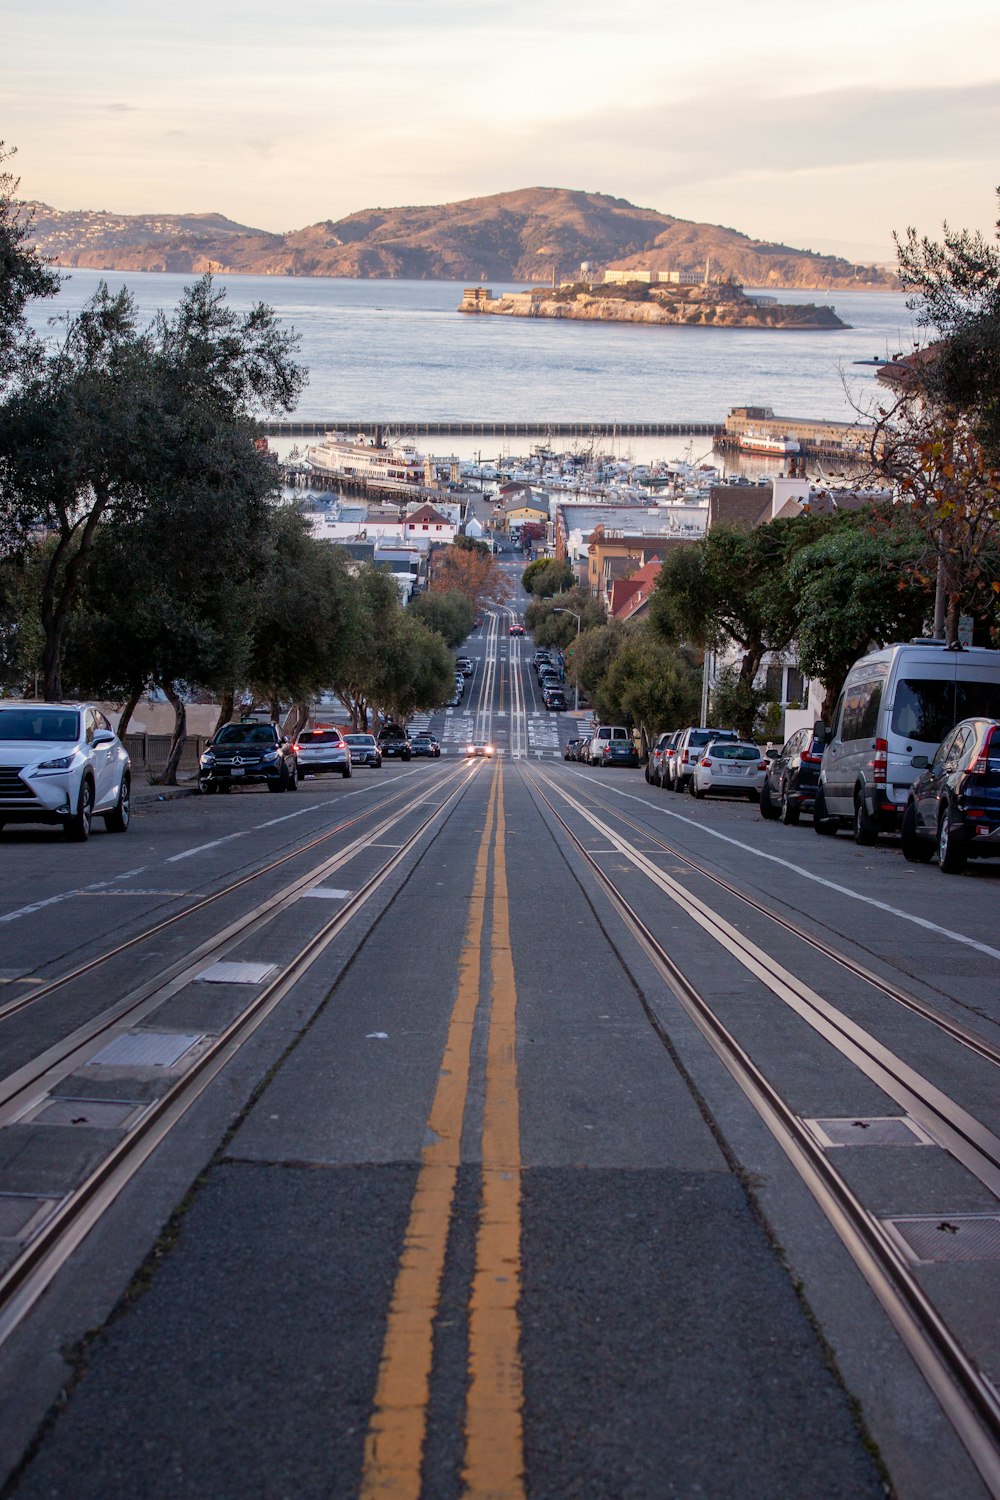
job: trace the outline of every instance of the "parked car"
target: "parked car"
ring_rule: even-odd
[[[461,672],[466,676],[471,675],[474,670],[474,665],[471,659],[465,656],[456,658],[456,669]]]
[[[384,759],[397,758],[406,761],[410,760],[412,753],[410,742],[405,730],[399,725],[385,725],[379,732],[377,737],[378,745]]]
[[[602,763],[603,750],[605,745],[613,739],[620,739],[631,743],[631,734],[624,726],[598,725],[591,735],[587,753],[587,757],[590,764]]]
[[[589,755],[592,736],[586,736],[580,740],[574,758],[578,762],[585,763],[589,763]]]
[[[968,718],[1000,718],[1000,652],[983,648],[954,649],[926,640],[889,646],[859,659],[849,672],[835,709],[822,756],[819,787],[813,809],[814,828],[821,834],[834,834],[842,827],[850,827],[857,844],[873,845],[881,832],[899,830],[916,772],[914,757],[926,756],[929,761],[955,724]]]
[[[916,772],[901,823],[901,847],[906,860],[927,863],[937,852],[939,869],[945,873],[960,873],[969,859],[1000,856],[1000,720],[974,717],[963,720],[949,732],[927,766],[925,755],[913,757]]]
[[[767,766],[759,796],[760,812],[765,819],[779,819],[789,825],[798,823],[801,813],[811,811],[818,788],[823,746],[822,732],[805,727],[794,732],[780,751],[768,753]]]
[[[662,777],[664,760],[667,750],[675,744],[680,732],[674,731],[660,734],[654,741],[650,748],[645,769],[645,779],[649,784],[662,785]]]
[[[567,761],[574,761],[577,757],[577,753],[582,745],[587,742],[581,737],[574,737],[567,740],[563,748],[563,758]]]
[[[411,752],[414,757],[422,756],[432,758],[440,758],[441,750],[440,743],[428,732],[413,733],[410,738]]]
[[[744,796],[754,803],[758,802],[768,764],[759,747],[753,742],[717,738],[709,743],[695,762],[689,782],[689,790],[697,799],[702,799],[708,794],[732,794]]]
[[[294,791],[297,785],[299,770],[296,748],[273,723],[243,722],[224,725],[207,745],[199,760],[198,782],[201,793],[230,792],[234,786],[263,783],[273,792]],[[333,735],[341,747],[339,753],[342,761],[348,758],[340,730],[334,728]]]
[[[543,701],[548,711],[565,711],[568,705],[565,695],[560,686],[546,689],[543,695]]]
[[[675,792],[684,792],[690,783],[695,764],[709,743],[718,740],[738,741],[737,731],[705,726],[688,726],[680,732],[670,766],[670,787]]]
[[[106,716],[94,705],[31,703],[0,703],[0,829],[10,822],[60,825],[68,839],[83,842],[89,837],[94,815],[101,815],[110,832],[127,832],[131,819],[129,756]]]
[[[591,746],[591,764],[605,767],[615,765],[624,765],[639,768],[639,755],[637,747],[630,735],[627,739],[614,738],[602,742],[596,756]]]
[[[379,769],[382,765],[382,754],[374,734],[362,732],[350,732],[344,736],[350,755],[351,765],[365,765]]]

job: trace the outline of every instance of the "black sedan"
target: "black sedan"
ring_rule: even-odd
[[[913,782],[901,826],[901,844],[904,857],[911,862],[929,862],[937,852],[939,868],[943,873],[959,873],[971,858],[1000,856],[1000,720],[973,717],[962,721],[948,733],[928,767],[924,756],[913,757],[913,763],[921,772]]]
[[[779,752],[769,754],[767,769],[759,796],[760,812],[765,819],[779,819],[786,824],[797,824],[802,813],[812,810],[818,789],[823,742],[813,729],[806,727],[794,732]]]

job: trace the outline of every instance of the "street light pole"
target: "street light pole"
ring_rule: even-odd
[[[561,607],[553,607],[553,613],[567,613],[577,620],[577,641],[581,630],[581,616],[577,613],[571,610]],[[579,711],[579,679],[577,674],[575,686],[575,712]]]

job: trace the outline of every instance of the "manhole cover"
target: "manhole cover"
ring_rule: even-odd
[[[318,886],[309,889],[303,893],[304,897],[335,900],[342,900],[348,898],[352,893],[348,890]]]
[[[47,1125],[89,1126],[95,1128],[123,1128],[146,1106],[137,1101],[95,1100],[66,1097],[49,1098],[22,1117],[19,1123],[41,1123]]]
[[[905,1116],[895,1117],[857,1117],[814,1119],[804,1121],[824,1147],[856,1146],[904,1146],[908,1147],[934,1145],[934,1141],[914,1122]]]
[[[23,1194],[0,1194],[0,1239],[24,1241],[29,1238],[44,1222],[58,1205],[59,1199]]]
[[[197,976],[200,981],[215,983],[260,984],[277,968],[274,963],[260,963],[229,961],[221,961],[212,965]]]
[[[883,1220],[910,1259],[923,1262],[967,1262],[1000,1260],[1000,1217],[992,1214],[896,1217]]]
[[[87,1066],[136,1066],[169,1067],[177,1063],[202,1038],[200,1034],[166,1034],[150,1032],[136,1032],[117,1037],[87,1061]]]

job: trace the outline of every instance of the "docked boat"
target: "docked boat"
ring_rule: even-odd
[[[775,435],[748,429],[739,433],[738,446],[740,450],[779,457],[798,453],[800,449],[799,440],[787,434]]]
[[[389,444],[368,440],[363,437],[353,440],[334,433],[306,451],[306,461],[309,467],[318,473],[364,483],[368,486],[397,488],[406,485],[419,486],[424,482],[425,460],[411,443],[401,441]]]

